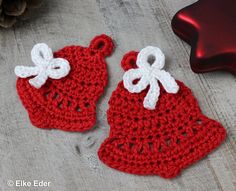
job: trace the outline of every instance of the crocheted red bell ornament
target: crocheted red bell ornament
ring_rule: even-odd
[[[27,110],[32,124],[40,128],[54,128],[66,131],[77,131],[82,132],[92,128],[94,126],[96,119],[96,103],[103,92],[108,81],[108,77],[105,58],[111,54],[114,47],[114,45],[111,38],[105,35],[101,35],[94,38],[91,42],[89,47],[75,46],[67,46],[58,51],[53,54],[50,48],[45,44],[36,44],[31,53],[32,59],[36,66],[32,67],[16,66],[15,71],[16,75],[19,76],[17,83],[17,89],[20,99]]]
[[[141,175],[151,175],[155,174],[165,178],[172,178],[177,176],[181,170],[201,159],[221,144],[226,136],[226,132],[223,126],[217,122],[203,115],[195,98],[189,88],[179,81],[175,81],[169,74],[161,69],[164,65],[164,56],[159,49],[152,47],[148,47],[139,53],[131,52],[125,55],[121,64],[124,70],[127,71],[124,76],[123,81],[119,83],[117,88],[113,93],[109,101],[110,108],[107,112],[108,122],[111,128],[109,136],[102,144],[98,152],[100,160],[110,167],[124,172]],[[150,66],[146,64],[150,54],[155,56],[155,62]],[[138,59],[136,64],[137,54]]]

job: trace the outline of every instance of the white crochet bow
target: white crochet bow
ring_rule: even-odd
[[[158,80],[161,84],[168,93],[178,93],[179,87],[175,80],[169,73],[162,69],[165,64],[165,57],[161,50],[156,47],[148,46],[140,51],[138,55],[136,64],[138,68],[129,70],[124,74],[123,78],[123,82],[124,86],[129,92],[134,93],[139,93],[145,89],[146,89],[148,85],[150,86],[147,95],[145,96],[143,104],[145,108],[151,110],[155,109],[158,98],[160,94],[160,88],[158,84]],[[154,61],[151,65],[149,60],[152,57]],[[140,80],[134,85],[134,80]]]
[[[40,88],[45,83],[48,78],[49,77],[53,79],[59,79],[66,76],[69,72],[70,71],[70,67],[69,63],[66,59],[60,58],[53,58],[53,53],[51,49],[44,43],[39,43],[34,46],[31,52],[31,58],[35,66],[16,66],[15,69],[15,73],[18,77],[23,78],[32,77],[30,76],[35,76],[35,77],[29,80],[29,83],[36,88]]]

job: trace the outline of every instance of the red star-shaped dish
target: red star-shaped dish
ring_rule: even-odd
[[[179,11],[174,17],[172,21],[172,27],[175,33],[182,39],[191,45],[192,49],[190,58],[190,62],[192,70],[197,73],[203,72],[207,72],[217,70],[225,70],[229,71],[234,74],[236,74],[236,0],[199,0],[199,1]]]

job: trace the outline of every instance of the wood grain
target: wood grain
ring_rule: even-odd
[[[0,190],[37,190],[36,188],[12,187],[7,187],[7,180],[15,180],[19,179],[30,181],[37,179],[51,182],[51,186],[43,190],[70,191],[74,190],[85,191],[122,191],[157,191],[177,190],[186,191],[216,191],[220,190],[227,191],[236,191],[236,77],[226,72],[218,72],[203,74],[194,74],[189,67],[189,59],[190,47],[174,35],[170,27],[171,19],[176,12],[183,7],[194,2],[193,0],[182,1],[170,0],[74,0],[67,1],[57,0],[45,0],[43,6],[35,11],[30,21],[19,22],[14,28],[8,30],[0,29],[0,146]],[[104,165],[98,160],[97,151],[102,141],[108,136],[109,128],[106,118],[109,97],[122,77],[123,72],[120,66],[120,60],[125,53],[131,50],[139,50],[148,45],[159,46],[167,56],[167,69],[178,79],[182,81],[191,88],[198,99],[203,112],[210,117],[220,121],[227,129],[228,137],[225,143],[218,149],[203,160],[183,171],[182,175],[172,180],[165,180],[156,176],[136,176],[122,173],[109,168]],[[116,43],[116,49],[113,55],[107,59],[109,71],[109,84],[105,93],[99,102],[96,128],[86,133],[67,133],[55,130],[44,130],[38,129],[31,125],[26,112],[19,100],[16,93],[15,84],[16,78],[13,72],[16,65],[31,65],[30,50],[35,43],[45,42],[55,50],[71,44],[78,44],[87,46],[91,38],[100,33],[105,33],[112,36]]]

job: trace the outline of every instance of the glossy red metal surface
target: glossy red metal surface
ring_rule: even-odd
[[[190,59],[190,62],[192,70],[197,73],[204,72],[208,72],[216,70],[226,70],[236,75],[236,0],[199,0],[199,1],[181,10],[176,14],[172,20],[172,27],[174,32],[182,39],[188,43],[192,47]]]

